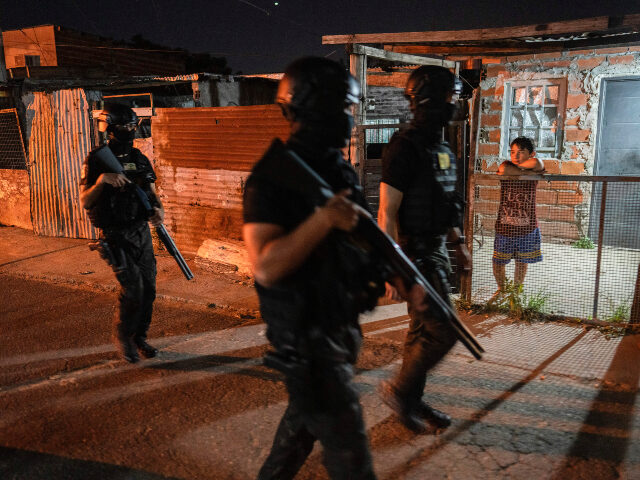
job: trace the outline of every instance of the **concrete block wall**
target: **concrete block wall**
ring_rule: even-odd
[[[485,76],[480,85],[482,98],[476,172],[493,173],[506,158],[500,156],[505,85],[512,81],[548,79],[564,79],[567,84],[566,105],[563,114],[564,121],[562,136],[563,141],[558,158],[543,159],[547,174],[593,175],[601,79],[605,78],[640,75],[640,45],[566,51],[505,57],[485,66]],[[542,233],[548,241],[570,242],[584,234],[582,227],[590,198],[590,185],[585,182],[539,182],[538,187],[538,217]],[[487,231],[493,230],[499,201],[499,180],[478,180],[476,188],[476,225]]]

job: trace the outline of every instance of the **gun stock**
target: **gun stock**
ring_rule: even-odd
[[[361,217],[355,231],[363,237],[385,260],[390,271],[401,277],[407,287],[417,283],[426,291],[431,305],[439,311],[453,329],[457,337],[476,359],[481,359],[484,350],[475,337],[462,322],[456,313],[447,302],[440,297],[433,287],[408,258],[397,243],[378,227],[373,219]],[[334,195],[331,187],[294,152],[281,144],[277,152],[264,158],[263,163],[256,168],[255,173],[262,176],[277,185],[297,192],[307,197],[312,197],[315,204],[322,205]]]
[[[190,280],[195,277],[178,249],[174,241],[162,223],[155,227],[158,237],[168,251],[173,257],[187,280]],[[106,144],[93,152],[104,167],[114,173],[124,174],[124,169],[111,150]],[[140,187],[134,183],[135,192],[137,197],[143,205],[149,216],[153,215],[154,211],[147,195]]]

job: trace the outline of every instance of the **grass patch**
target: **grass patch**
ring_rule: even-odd
[[[543,318],[545,314],[545,308],[549,299],[549,294],[544,291],[537,291],[530,295],[524,293],[523,285],[514,283],[513,281],[507,279],[500,293],[491,301],[485,307],[487,311],[495,311],[508,314],[510,316],[522,320],[530,321]]]
[[[575,241],[572,245],[574,248],[583,249],[594,249],[595,245],[593,241],[587,236],[582,236],[579,240]]]

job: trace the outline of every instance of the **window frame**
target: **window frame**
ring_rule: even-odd
[[[514,91],[519,88],[542,87],[552,85],[558,87],[558,96],[556,120],[555,144],[554,150],[548,149],[539,150],[540,132],[546,129],[539,126],[536,127],[537,138],[533,138],[536,152],[545,156],[542,158],[558,158],[561,152],[563,136],[566,108],[567,86],[567,77],[552,77],[529,80],[517,80],[505,82],[501,134],[500,157],[504,159],[509,159],[511,122],[513,107],[513,99]],[[545,106],[550,104],[542,104],[541,109]],[[525,106],[523,111],[527,111]]]

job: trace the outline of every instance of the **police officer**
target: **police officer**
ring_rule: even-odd
[[[267,337],[276,351],[265,357],[265,363],[283,372],[289,395],[289,404],[277,430],[271,451],[259,473],[259,480],[294,478],[318,439],[324,448],[324,463],[332,479],[375,479],[361,408],[353,382],[353,366],[362,340],[357,314],[375,306],[378,297],[384,293],[384,279],[369,254],[348,241],[348,232],[354,228],[360,216],[369,215],[356,174],[344,160],[341,150],[348,143],[353,124],[350,106],[359,100],[359,85],[339,64],[324,58],[306,57],[289,64],[279,85],[276,99],[291,127],[290,136],[285,144],[277,138],[249,175],[244,194],[244,236],[253,270],[263,318],[267,325]],[[290,152],[298,156],[331,186],[335,194],[324,206],[317,208],[308,196],[280,186],[263,172],[273,172],[270,161],[286,157]],[[284,177],[289,174],[284,166],[277,174]]]
[[[448,69],[437,66],[422,66],[413,71],[409,78],[405,91],[413,117],[409,128],[394,134],[383,155],[378,220],[380,227],[399,243],[405,252],[443,299],[450,303],[448,278],[450,266],[445,240],[455,247],[457,264],[468,270],[470,258],[459,229],[462,219],[462,198],[455,192],[456,178],[456,160],[448,145],[442,141],[443,127],[448,124],[455,112],[453,96],[461,91],[459,81]],[[452,422],[448,415],[433,408],[422,401],[427,372],[439,362],[453,346],[456,340],[454,332],[433,308],[420,312],[409,305],[410,325],[405,342],[402,367],[394,379],[381,385],[382,399],[394,409],[405,426],[416,432],[424,432],[426,428],[425,420],[436,427],[443,428]],[[386,297],[398,300],[398,294],[393,286],[387,285]]]
[[[119,349],[124,359],[131,363],[139,361],[138,351],[147,358],[155,357],[158,351],[146,341],[148,329],[151,321],[153,304],[156,294],[156,263],[148,221],[157,226],[162,223],[164,212],[162,205],[156,195],[154,183],[156,178],[148,158],[133,146],[138,119],[134,111],[125,105],[117,104],[107,104],[98,118],[98,129],[108,134],[108,147],[123,166],[124,174],[110,172],[99,160],[94,149],[84,161],[81,179],[80,203],[87,210],[93,225],[101,231],[99,246],[100,252],[112,268],[121,287],[119,298],[119,314],[116,321],[115,332]],[[154,207],[151,217],[134,190],[134,183],[141,187]]]

